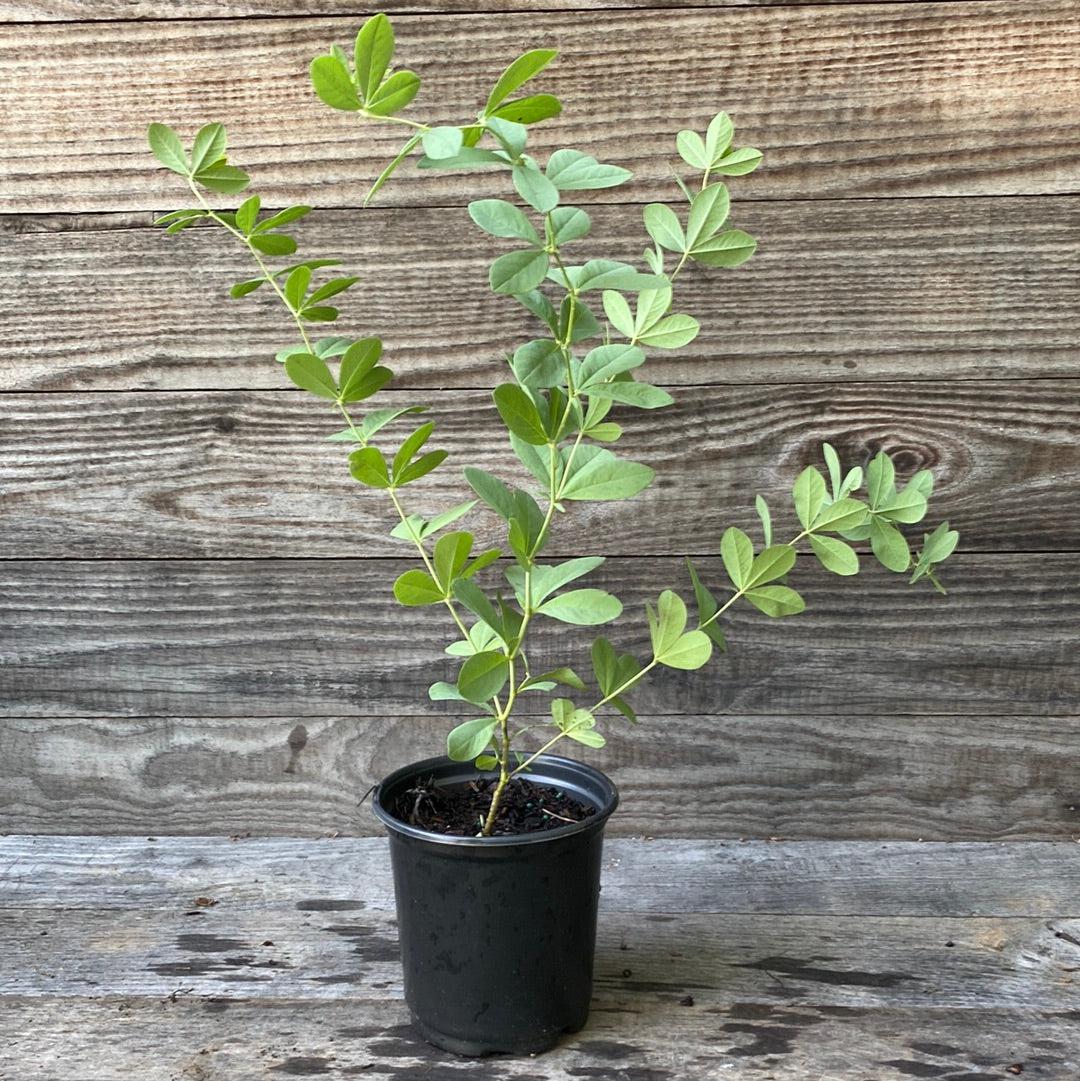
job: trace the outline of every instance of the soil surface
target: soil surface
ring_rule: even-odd
[[[489,809],[496,780],[483,778],[460,784],[440,786],[432,781],[420,782],[400,795],[390,810],[395,817],[408,824],[437,833],[454,836],[475,836],[479,834]],[[516,835],[560,828],[595,815],[596,808],[555,787],[535,783],[527,779],[515,778],[507,787],[502,798],[492,835]]]

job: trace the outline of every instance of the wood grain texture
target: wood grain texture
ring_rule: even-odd
[[[589,752],[589,760],[610,774],[621,791],[621,808],[608,827],[609,836],[716,837],[937,840],[1066,840],[1080,834],[1080,718],[886,716],[863,718],[756,716],[645,717],[633,732],[618,731],[602,752]],[[437,752],[449,726],[445,718],[266,718],[141,718],[5,719],[0,734],[0,819],[11,832],[47,834],[242,834],[294,836],[377,834],[382,828],[358,798],[394,768]]]
[[[6,716],[237,716],[442,715],[424,696],[431,680],[453,676],[453,667],[440,651],[444,639],[421,610],[402,610],[390,598],[389,585],[407,562],[368,560],[45,562],[0,562],[0,708]],[[854,717],[885,714],[1074,716],[1077,697],[1075,560],[1071,555],[1015,556],[970,555],[951,560],[949,598],[905,586],[899,577],[869,568],[859,582],[842,583],[810,567],[795,572],[810,614],[779,623],[739,609],[729,625],[732,652],[702,673],[662,672],[635,696],[645,714],[786,714]],[[589,580],[618,594],[628,608],[610,632],[621,647],[645,653],[640,606],[668,583],[684,587],[682,562],[665,557],[611,559]],[[566,627],[549,622],[538,624],[532,664],[575,663],[588,671],[584,634],[568,648]],[[706,581],[720,582],[719,559],[701,561]]]
[[[758,533],[752,493],[761,492],[773,507],[778,529],[796,531],[790,493],[792,481],[809,462],[821,465],[821,443],[829,440],[849,465],[865,465],[880,448],[891,454],[903,477],[922,467],[934,471],[936,492],[929,521],[950,520],[960,528],[966,550],[1075,550],[1080,548],[1080,522],[1072,509],[1080,499],[1080,380],[779,387],[683,388],[675,407],[654,412],[622,410],[628,433],[619,443],[621,455],[656,468],[658,481],[632,502],[571,506],[554,531],[550,554],[578,555],[582,542],[605,554],[715,553],[721,533],[731,523]],[[388,536],[397,516],[383,494],[360,487],[349,475],[345,448],[324,438],[342,425],[325,405],[301,393],[189,393],[7,395],[0,420],[0,528],[4,558],[342,557],[408,555],[412,547]],[[470,494],[460,469],[468,463],[534,489],[535,483],[516,462],[486,391],[444,395],[383,392],[381,406],[434,402],[438,445],[451,451],[447,465],[403,495],[407,508],[432,515]],[[476,511],[463,523],[494,546],[506,543],[500,523],[487,511]],[[410,428],[401,425],[381,441],[394,449]]]
[[[563,60],[544,85],[566,101],[566,119],[539,131],[537,150],[568,144],[633,167],[639,178],[619,196],[637,200],[668,191],[671,136],[685,125],[701,127],[719,106],[736,115],[745,139],[767,151],[768,169],[752,183],[756,198],[1076,192],[1080,173],[1075,127],[1080,81],[1074,58],[1080,38],[1080,14],[1071,0],[992,3],[841,5],[786,8],[781,26],[773,8],[597,13],[573,21],[560,13],[539,14],[528,24],[485,17],[441,15],[398,19],[400,58],[432,81],[414,112],[436,122],[467,119],[506,62],[526,47],[559,41]],[[304,200],[323,205],[354,205],[403,139],[384,128],[363,128],[318,104],[308,86],[307,63],[331,42],[352,37],[355,17],[228,22],[61,24],[10,25],[0,30],[0,64],[20,93],[6,102],[9,138],[0,179],[0,209],[12,212],[148,209],[172,202],[178,189],[161,171],[154,172],[143,142],[146,119],[168,120],[186,131],[213,117],[231,124],[238,160],[253,167],[259,189],[270,202]],[[395,204],[454,202],[500,188],[501,178],[423,177],[410,170],[385,196]],[[722,92],[701,93],[722,57]],[[466,40],[470,67],[464,74],[452,57]],[[628,99],[627,79],[640,89]]]
[[[601,913],[670,914],[739,914],[750,916],[1075,919],[1080,916],[1080,846],[1070,842],[956,843],[642,840],[612,839],[604,844]],[[287,839],[230,839],[223,837],[39,837],[16,835],[0,838],[0,865],[4,870],[0,910],[8,918],[36,908],[79,910],[92,898],[95,911],[186,912],[199,894],[217,901],[213,915],[243,906],[265,909],[287,903],[302,911],[393,911],[394,901],[386,838]],[[198,919],[190,926],[197,932],[207,925]]]
[[[678,918],[604,910],[596,950],[594,988],[599,999],[672,1000],[690,991],[699,1010],[723,1008],[734,1001],[769,1002],[780,980],[792,999],[809,992],[816,1006],[884,1009],[925,1006],[929,994],[937,1008],[1022,1008],[1036,1002],[1045,1010],[1074,1007],[1076,989],[1070,977],[1077,958],[1078,920],[1058,919],[747,915],[681,913]],[[11,969],[1,984],[4,995],[73,997],[98,994],[103,986],[114,994],[166,998],[180,985],[191,995],[264,1000],[330,1001],[341,998],[344,987],[357,1002],[392,1002],[403,998],[396,922],[389,913],[358,909],[357,902],[334,897],[242,906],[191,917],[192,899],[170,896],[149,911],[46,911],[34,915],[32,935],[20,915],[0,923],[0,938]],[[836,939],[843,939],[843,956],[836,956]]]
[[[1080,232],[1080,197],[737,202],[731,219],[758,236],[761,247],[753,262],[735,272],[690,269],[680,280],[676,308],[699,317],[703,334],[685,350],[653,353],[654,380],[665,384],[794,383],[911,379],[930,380],[1075,375],[1080,336],[1074,313],[1080,308],[1080,280],[1075,272],[1076,237]],[[0,359],[0,390],[271,388],[284,382],[272,355],[296,333],[281,307],[267,299],[229,300],[227,286],[253,272],[249,256],[219,229],[193,229],[172,239],[135,214],[10,218],[0,251],[0,289],[11,302],[0,309],[0,334],[19,345]],[[539,324],[513,301],[489,294],[486,265],[506,247],[482,237],[462,210],[374,208],[364,211],[316,212],[297,230],[304,254],[334,256],[364,281],[345,301],[337,333],[383,335],[399,387],[489,387],[511,349],[537,335]],[[638,207],[595,207],[593,237],[577,245],[582,259],[600,254],[637,259],[644,235]]]
[[[352,16],[359,26],[356,4],[347,0],[238,0],[210,3],[205,0],[46,0],[7,0],[0,14],[0,22],[77,22],[249,18],[253,17]],[[812,3],[862,3],[866,0],[544,0],[544,10],[592,11],[596,9],[649,8],[703,8],[716,9],[750,6],[795,6]],[[379,9],[392,16],[437,11],[441,13],[514,12],[534,12],[536,5],[528,0],[393,0],[379,5]],[[893,3],[919,2],[915,0],[888,0]]]
[[[672,994],[596,995],[588,1027],[540,1059],[485,1059],[482,1074],[489,1081],[703,1081],[760,1072],[772,1081],[909,1081],[913,1076],[955,1081],[1002,1081],[1007,1067],[1020,1062],[1026,1075],[1043,1081],[1062,1081],[1080,1070],[1075,1037],[1076,1009],[943,1009],[931,1007],[871,1010],[824,1005],[778,993],[769,1001],[686,1008]],[[422,1043],[411,1030],[403,1002],[246,1000],[189,994],[178,978],[175,996],[68,998],[11,997],[4,1000],[0,1026],[9,1060],[37,1081],[69,1081],[76,1070],[80,1081],[112,1081],[134,1073],[144,1081],[264,1081],[268,1078],[322,1076],[340,1081],[358,1076],[378,1081],[470,1081],[478,1075],[476,1063],[453,1058]]]

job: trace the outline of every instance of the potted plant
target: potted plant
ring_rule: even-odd
[[[804,601],[789,582],[800,551],[840,577],[857,573],[860,560],[851,542],[865,541],[885,568],[940,587],[934,568],[957,546],[957,533],[942,523],[913,552],[898,526],[923,520],[933,480],[925,470],[900,487],[885,453],[844,473],[831,446],[823,446],[827,476],[810,465],[793,482],[793,537],[777,541],[768,504],[759,495],[760,545],[737,527],[724,532],[718,548],[729,581],[708,587],[688,559],[689,603],[676,588],[662,589],[645,608],[649,656],[620,651],[603,633],[592,639],[587,673],[564,663],[536,665],[529,634],[540,620],[591,629],[619,618],[623,605],[610,592],[581,583],[604,559],[594,553],[552,563],[543,558],[555,524],[577,502],[628,500],[650,485],[653,469],[616,453],[623,412],[668,406],[672,395],[640,378],[647,350],[683,347],[699,333],[695,318],[672,310],[675,287],[684,272],[741,265],[756,250],[753,238],[727,226],[730,193],[721,178],[752,173],[762,154],[735,146],[730,117],[716,114],[704,132],[680,131],[675,144],[688,178],[674,180],[679,209],[659,202],[644,207],[644,269],[602,256],[575,258],[592,226],[587,211],[570,203],[576,192],[620,186],[631,173],[570,148],[553,151],[543,165],[526,151],[529,126],[561,112],[554,96],[518,92],[556,56],[551,50],[531,50],[504,70],[477,116],[458,126],[430,126],[400,115],[421,87],[415,73],[390,70],[395,38],[388,18],[377,14],[360,28],[351,59],[336,47],[310,65],[314,90],[333,109],[410,128],[403,148],[373,184],[369,199],[412,154],[421,169],[503,169],[517,198],[474,200],[468,213],[480,229],[511,244],[490,266],[491,291],[526,308],[538,321],[537,335],[514,349],[492,397],[513,455],[531,481],[524,488],[469,465],[463,472],[471,497],[429,518],[408,509],[409,488],[443,464],[447,452],[428,447],[435,424],[412,419],[425,407],[363,408],[391,379],[378,338],[317,337],[311,328],[338,318],[333,301],[358,280],[333,274],[333,259],[290,260],[298,247],[285,228],[309,213],[305,205],[268,213],[251,194],[234,210],[214,210],[206,193],[238,194],[249,186],[248,174],[227,161],[224,127],[203,126],[188,149],[166,125],[150,125],[149,142],[160,163],[187,180],[196,203],[158,219],[172,234],[201,221],[217,224],[250,251],[258,273],[232,286],[233,297],[268,289],[289,313],[299,339],[277,354],[290,381],[328,404],[345,426],[327,437],[346,445],[352,477],[384,496],[397,521],[390,532],[419,560],[391,586],[401,605],[430,608],[450,632],[456,678],[431,684],[430,699],[459,703],[464,719],[450,730],[445,755],[405,765],[377,785],[373,808],[390,833],[407,1000],[420,1032],[434,1044],[464,1054],[540,1052],[585,1023],[588,1011],[603,829],[618,800],[614,784],[596,768],[552,753],[568,745],[602,748],[610,719],[636,721],[630,693],[655,668],[699,669],[726,646],[721,619],[738,602],[778,619],[804,611]],[[505,547],[475,551],[475,537],[460,523],[475,512],[495,514],[505,528]],[[409,429],[403,439],[388,437],[391,424]]]

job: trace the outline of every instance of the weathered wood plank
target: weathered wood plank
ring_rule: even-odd
[[[698,913],[795,916],[1044,918],[1065,920],[1080,917],[1080,846],[1070,842],[962,843],[639,840],[612,839],[605,843],[601,908],[606,913]],[[284,839],[54,837],[15,835],[0,838],[0,911],[10,914],[37,907],[95,910],[188,911],[197,895],[217,900],[223,912],[244,905],[264,906],[311,899],[314,906],[343,898],[367,911],[392,911],[393,899],[386,841],[378,838]]]
[[[678,916],[604,911],[600,921],[594,982],[600,998],[646,1001],[692,993],[697,1008],[723,1007],[734,1001],[770,1002],[780,984],[792,999],[807,995],[818,1005],[871,1009],[924,1006],[930,996],[936,1007],[1018,1008],[1037,1003],[1044,1009],[1065,1009],[1076,1003],[1076,989],[1068,973],[1075,971],[1080,920],[1057,919],[748,915],[682,913]],[[8,967],[0,985],[3,995],[52,997],[102,994],[165,998],[182,985],[186,994],[245,999],[337,1000],[347,987],[350,999],[379,1002],[403,997],[396,921],[388,913],[358,910],[357,902],[339,898],[306,898],[238,907],[225,905],[192,916],[192,899],[172,898],[153,910],[19,911],[0,915],[0,937]]]
[[[629,410],[620,452],[655,467],[660,480],[636,500],[604,508],[574,508],[552,537],[551,553],[577,554],[584,525],[596,550],[614,554],[711,553],[728,524],[758,530],[750,491],[764,493],[780,522],[793,523],[791,481],[810,462],[821,464],[821,443],[831,441],[846,463],[864,465],[880,447],[893,454],[903,475],[929,466],[937,479],[932,519],[956,522],[968,550],[1080,550],[1080,523],[1073,509],[1080,501],[1080,380],[841,385],[833,386],[683,388],[675,408],[651,412]],[[402,556],[411,549],[388,535],[397,518],[383,494],[361,489],[347,472],[346,449],[324,437],[341,426],[327,407],[300,393],[187,393],[6,395],[0,425],[1,551],[5,558],[348,556]],[[383,406],[433,402],[438,444],[451,451],[450,463],[405,495],[407,507],[430,514],[459,502],[468,491],[459,469],[465,462],[536,487],[509,449],[487,391],[442,395],[386,392]],[[464,523],[495,546],[503,540],[494,515],[478,510]],[[693,507],[694,534],[686,530],[687,507]]]
[[[680,282],[678,308],[696,314],[705,329],[695,343],[673,354],[654,353],[655,380],[662,383],[762,383],[1057,376],[1074,371],[1080,338],[1074,315],[1080,304],[1074,253],[1080,222],[1080,197],[1033,197],[1025,199],[952,199],[739,203],[733,218],[759,237],[762,247],[754,261],[735,272],[688,271]],[[247,256],[215,231],[194,229],[174,238],[129,222],[130,215],[6,219],[23,227],[0,246],[0,288],[11,301],[0,310],[0,334],[17,345],[0,362],[0,389],[191,389],[281,386],[282,377],[272,355],[294,336],[290,321],[270,301],[229,301],[226,288],[252,272]],[[478,235],[463,211],[377,209],[315,213],[301,227],[303,252],[336,256],[368,282],[361,300],[343,305],[342,333],[382,333],[401,387],[489,386],[507,351],[537,334],[538,324],[516,304],[487,291],[487,261],[502,249]],[[640,253],[643,233],[637,208],[597,207],[593,239],[580,245],[582,257],[605,253],[634,260]],[[68,230],[94,223],[73,237]]]
[[[1071,0],[1004,2],[810,6],[785,9],[782,34],[772,9],[599,12],[571,21],[562,13],[537,14],[527,26],[484,16],[428,15],[397,20],[402,57],[433,82],[415,112],[437,99],[435,120],[466,119],[505,62],[524,47],[558,41],[566,58],[544,84],[566,100],[567,118],[539,132],[537,149],[568,143],[633,167],[640,177],[620,197],[639,199],[668,191],[670,137],[686,125],[702,126],[719,105],[738,116],[745,138],[767,150],[769,167],[753,184],[756,197],[1055,193],[1078,190],[1080,156],[1074,135],[1080,76],[1073,59],[1080,39],[1080,16]],[[131,23],[9,25],[0,32],[0,65],[20,92],[6,103],[9,138],[0,175],[0,209],[12,212],[152,208],[174,200],[176,185],[151,168],[143,142],[144,118],[168,120],[187,130],[213,116],[231,122],[240,160],[254,168],[264,197],[354,206],[401,139],[384,128],[362,128],[318,104],[308,86],[307,62],[332,41],[350,38],[358,19],[313,18],[231,22]],[[411,170],[385,197],[400,204],[454,202],[499,188],[501,178],[421,177]],[[723,98],[701,93],[716,72],[717,56],[723,56]],[[627,57],[632,57],[638,95],[627,105]],[[463,75],[447,57],[466,47],[471,70]]]
[[[1026,1076],[1045,1081],[1062,1081],[1078,1071],[1075,1010],[917,1008],[866,1010],[783,998],[779,992],[767,1003],[732,1001],[721,1006],[683,1007],[670,995],[631,998],[597,994],[587,1028],[541,1058],[483,1060],[483,1077],[493,1081],[707,1081],[758,1073],[772,1081],[907,1081],[916,1076],[949,1081],[1000,1081],[1018,1063]],[[377,1081],[471,1081],[479,1067],[423,1044],[411,1029],[402,1002],[235,1000],[184,994],[182,987],[176,997],[71,999],[7,998],[0,1022],[8,1063],[36,1081],[112,1081],[136,1075],[143,1081],[258,1081],[281,1077],[371,1078]]]
[[[184,0],[182,5],[173,0],[7,0],[0,16],[0,22],[94,22],[116,20],[180,20],[264,17],[332,16],[336,15],[356,17],[356,5],[348,0],[304,0],[300,3],[283,0],[231,0],[213,4],[205,0]],[[649,8],[724,8],[750,6],[796,6],[813,3],[863,3],[867,0],[544,0],[545,10],[585,11],[594,9]],[[535,11],[535,4],[527,0],[440,0],[436,5],[430,0],[393,0],[379,5],[379,9],[391,15],[421,13],[437,8],[441,13],[514,12]],[[913,3],[921,0],[886,0],[892,3]],[[924,0],[931,3],[952,0]]]
[[[922,717],[838,718],[833,717],[645,717],[633,733],[621,733],[588,759],[613,776],[623,801],[608,830],[614,836],[721,837],[938,840],[1070,839],[1080,833],[1080,718]],[[6,831],[53,834],[248,834],[263,835],[378,834],[382,828],[366,808],[357,808],[360,795],[399,764],[433,754],[449,727],[445,718],[349,718],[314,718],[298,724],[293,718],[5,719],[0,764],[0,814]]]
[[[389,584],[408,564],[403,561],[274,561],[0,562],[0,708],[6,716],[255,716],[418,715],[436,712],[424,699],[429,681],[453,676],[453,665],[439,653],[444,639],[426,613],[401,609],[389,598]],[[779,623],[741,609],[728,626],[733,649],[709,669],[689,674],[666,670],[635,694],[644,713],[867,716],[877,714],[1074,715],[1079,683],[1074,653],[1078,603],[1073,556],[971,556],[952,559],[949,598],[907,588],[899,577],[869,568],[858,583],[843,583],[808,566],[799,577],[811,614]],[[620,594],[628,610],[610,632],[621,645],[645,653],[640,605],[664,585],[681,583],[685,570],[677,559],[612,559],[589,579]],[[535,665],[572,662],[588,671],[585,634],[567,656],[565,627],[540,623],[531,656]],[[718,559],[701,561],[707,580],[721,581]]]

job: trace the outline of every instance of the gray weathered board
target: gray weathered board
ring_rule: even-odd
[[[688,276],[679,306],[703,320],[703,335],[682,353],[653,357],[653,380],[676,389],[677,408],[631,418],[626,450],[659,468],[658,484],[632,505],[576,507],[551,550],[580,552],[579,524],[610,563],[600,576],[637,609],[651,587],[678,580],[684,553],[711,555],[726,524],[750,525],[754,491],[782,507],[792,479],[828,438],[854,463],[886,448],[902,469],[934,468],[940,511],[963,531],[947,599],[878,572],[848,583],[808,571],[810,614],[781,626],[745,612],[731,620],[732,654],[705,675],[668,674],[641,694],[642,724],[597,756],[625,791],[614,832],[666,836],[1064,839],[1080,833],[1076,640],[1080,406],[1080,155],[1080,12],[1070,0],[812,4],[690,0],[553,0],[525,21],[526,0],[394,0],[401,54],[427,81],[413,113],[447,121],[469,115],[498,70],[520,50],[557,40],[564,53],[542,81],[566,100],[564,117],[537,130],[538,147],[566,143],[636,169],[631,187],[581,196],[595,207],[595,253],[632,257],[641,249],[640,204],[673,198],[671,136],[725,106],[768,160],[757,176],[734,182],[734,220],[760,237],[760,255],[740,272]],[[438,748],[453,713],[425,702],[426,683],[449,674],[440,632],[388,602],[387,581],[409,564],[387,537],[383,510],[348,481],[320,405],[289,390],[271,354],[291,338],[288,323],[261,298],[228,301],[227,284],[248,273],[242,257],[208,229],[166,239],[149,221],[183,196],[145,151],[145,123],[223,120],[269,205],[298,199],[323,207],[299,230],[304,253],[337,256],[364,277],[362,304],[346,307],[341,332],[384,336],[398,400],[430,403],[453,459],[509,472],[487,398],[508,349],[535,333],[516,305],[485,293],[485,264],[499,246],[477,237],[462,206],[480,193],[505,194],[497,177],[403,173],[375,209],[354,209],[398,135],[321,107],[304,74],[312,54],[350,36],[360,16],[340,0],[12,0],[0,6],[0,296],[0,833],[370,833],[356,798],[382,771]],[[460,498],[449,467],[411,495],[420,511]],[[536,656],[576,651],[561,628],[547,628]],[[618,640],[642,646],[639,622],[627,616]]]
[[[10,837],[0,840],[0,1031],[3,1081],[112,1081],[134,1075],[146,1081],[266,1081],[287,1077],[522,1081],[699,1081],[756,1076],[781,1081],[897,1081],[917,1077],[956,1081],[997,1081],[1019,1073],[1041,1081],[1070,1081],[1080,1070],[1076,973],[1080,964],[1080,847],[1072,843],[934,844],[609,841],[605,848],[593,1010],[588,1026],[544,1058],[462,1061],[422,1044],[406,1024],[385,841]]]

